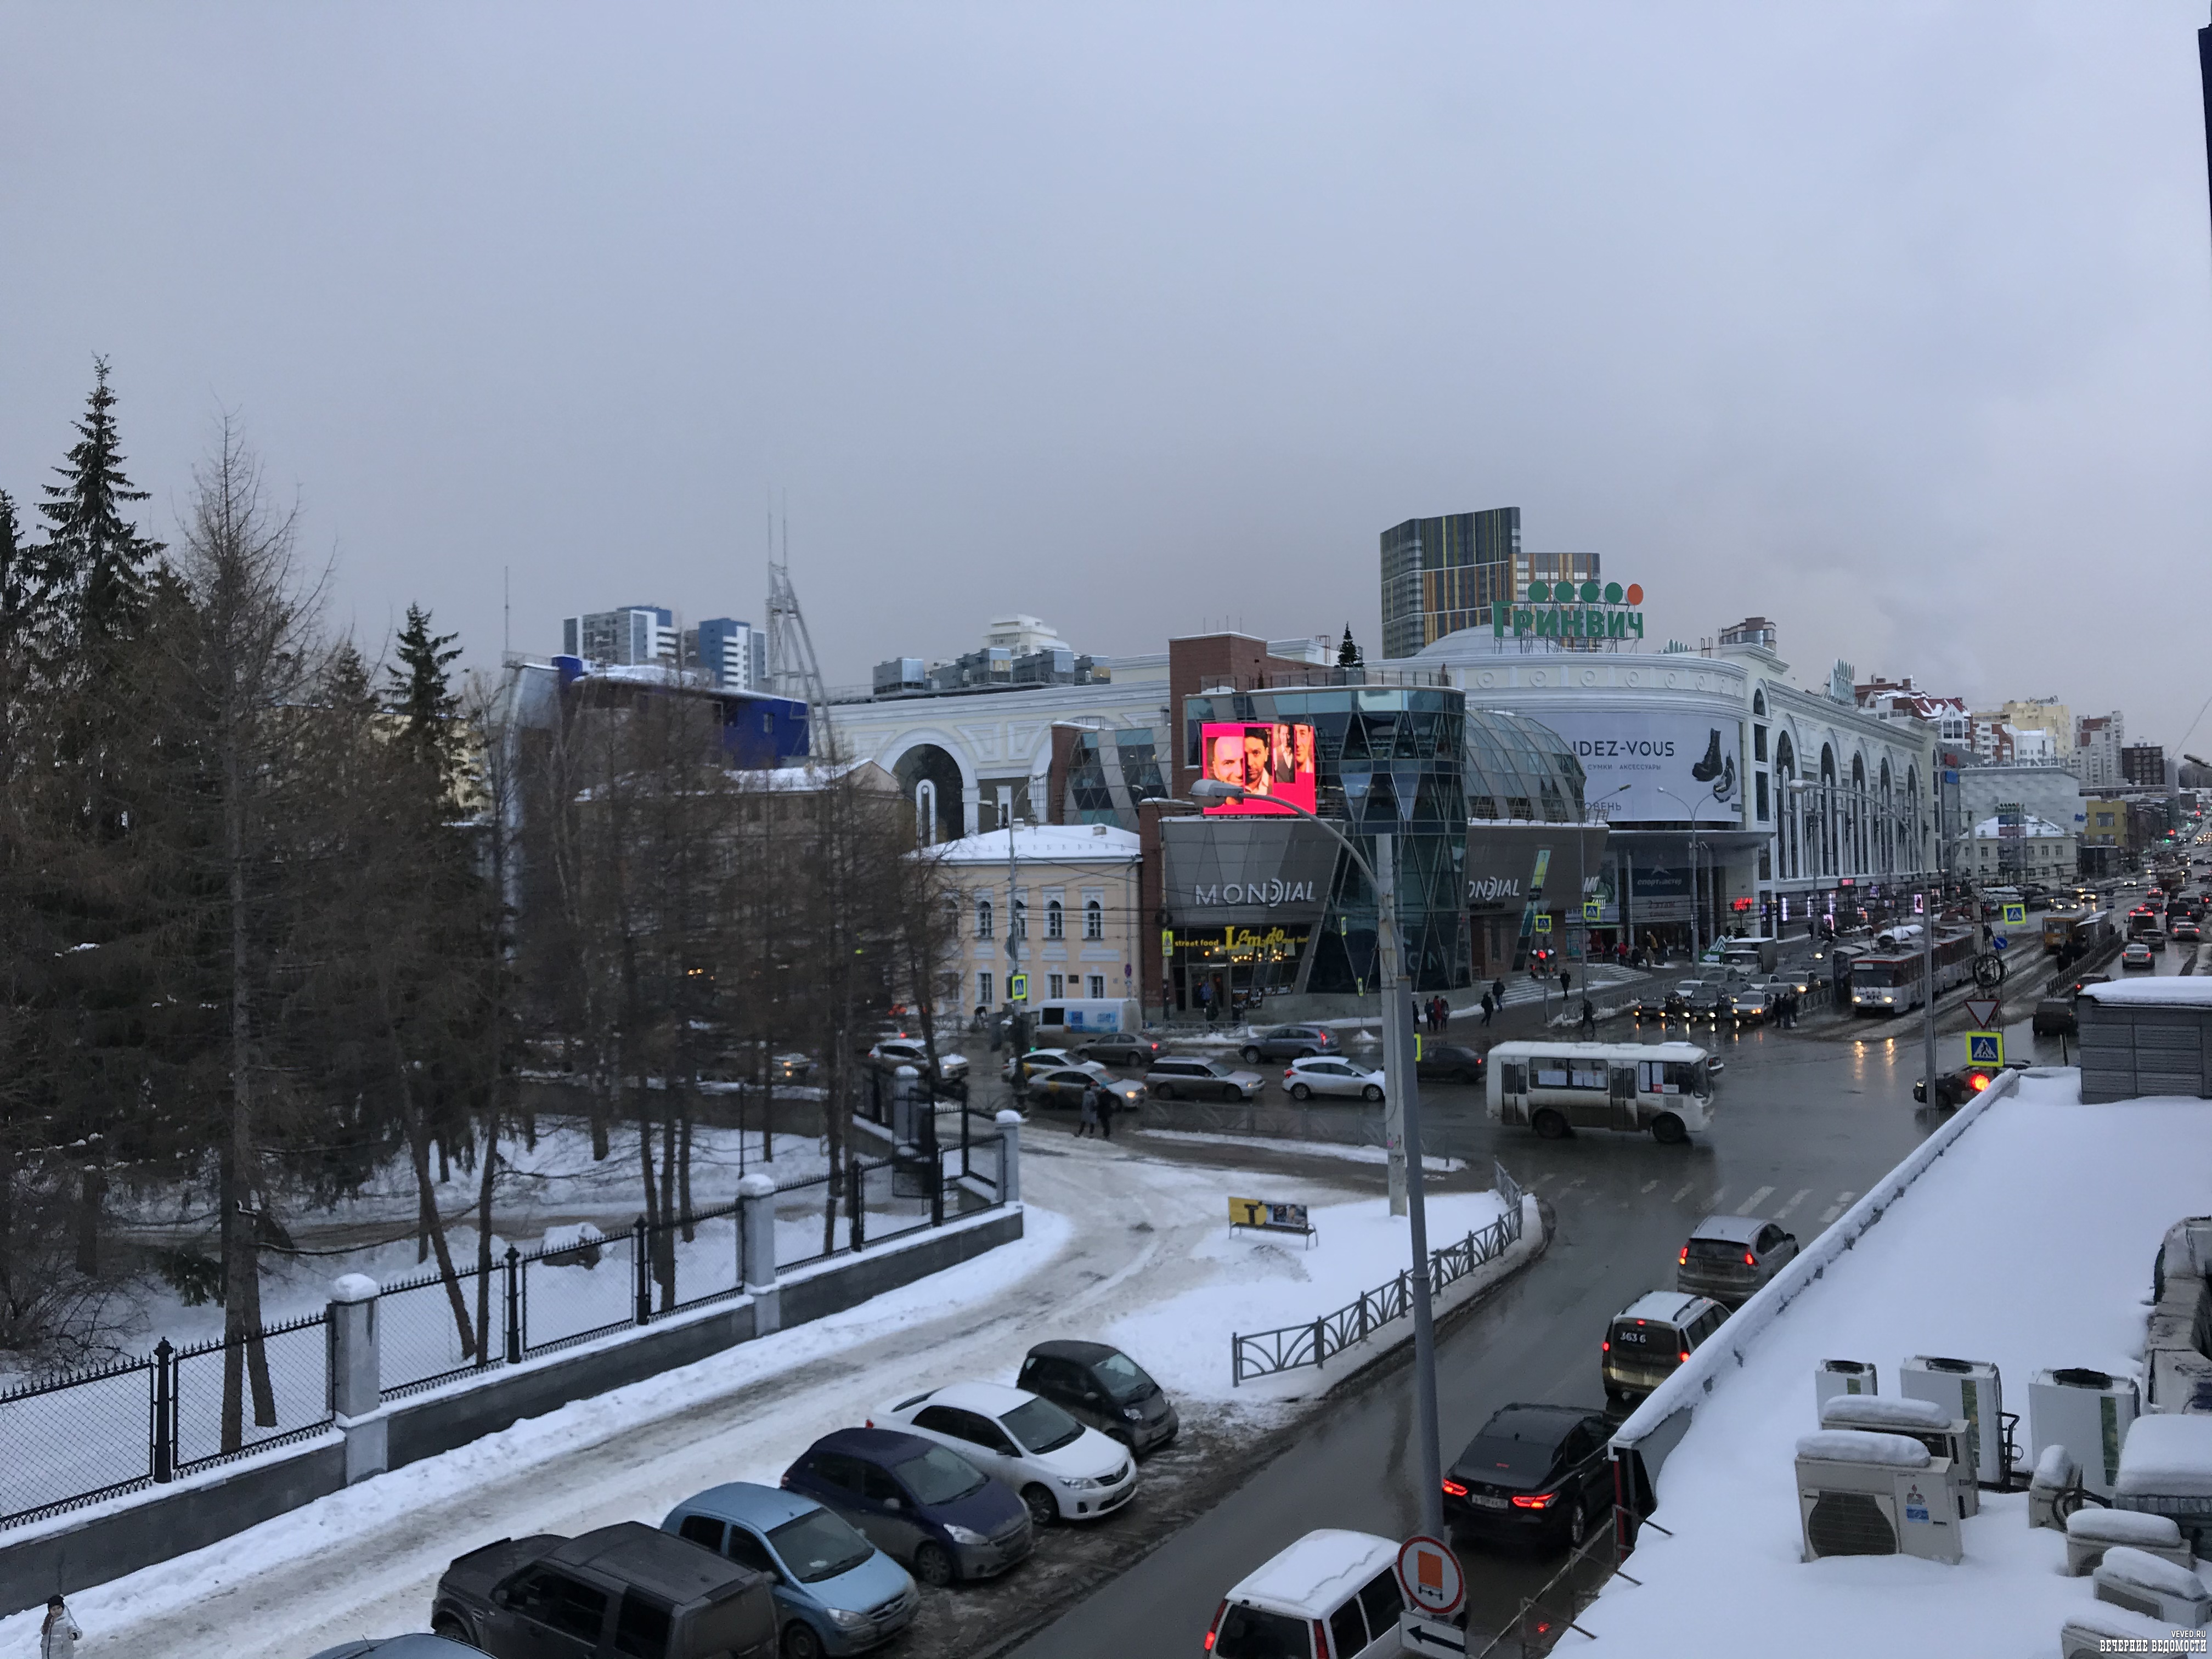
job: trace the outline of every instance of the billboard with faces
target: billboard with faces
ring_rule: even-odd
[[[1238,722],[1205,724],[1202,728],[1201,765],[1204,777],[1243,788],[1250,798],[1241,801],[1224,801],[1204,809],[1210,814],[1276,814],[1269,801],[1279,799],[1311,812],[1316,805],[1316,769],[1315,729],[1310,724]]]

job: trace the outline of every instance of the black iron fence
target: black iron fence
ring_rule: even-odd
[[[325,1311],[179,1349],[163,1340],[152,1354],[0,1391],[0,1528],[21,1525],[326,1431],[333,1423],[331,1328]],[[746,1279],[742,1204],[732,1203],[605,1235],[574,1228],[527,1252],[511,1246],[486,1272],[475,1262],[383,1286],[376,1304],[381,1395],[404,1397],[477,1372],[581,1344],[741,1293]],[[989,1136],[972,1134],[933,1153],[850,1159],[841,1175],[791,1182],[775,1193],[775,1267],[781,1271],[858,1251],[997,1206],[999,1146],[995,1123]]]
[[[1355,1302],[1300,1324],[1259,1333],[1232,1334],[1232,1387],[1248,1379],[1304,1367],[1322,1367],[1330,1357],[1366,1340],[1375,1332],[1397,1320],[1410,1316],[1413,1269],[1408,1267],[1387,1284],[1363,1293]],[[1431,1251],[1428,1266],[1431,1297],[1502,1255],[1522,1235],[1522,1190],[1501,1165],[1494,1165],[1494,1181],[1506,1207],[1496,1221],[1459,1241]]]

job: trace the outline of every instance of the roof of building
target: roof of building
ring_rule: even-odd
[[[1141,858],[1141,842],[1138,834],[1109,825],[1051,824],[1020,826],[1012,831],[1014,855],[1019,863],[1131,862]],[[1004,866],[1009,859],[1008,831],[993,830],[927,848],[932,855],[950,863]]]
[[[1993,816],[1977,823],[1972,833],[1978,838],[1996,839],[2042,838],[2066,836],[2069,832],[2057,825],[2032,814],[2023,814],[2014,834],[2007,835],[2001,827],[1999,817]]]

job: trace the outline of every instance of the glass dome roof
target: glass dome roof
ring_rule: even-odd
[[[1513,712],[1468,708],[1465,717],[1465,786],[1471,819],[1580,823],[1584,817],[1585,773],[1565,740],[1540,722]]]

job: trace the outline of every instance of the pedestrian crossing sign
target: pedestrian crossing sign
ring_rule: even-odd
[[[1552,918],[1549,914],[1540,913],[1534,918],[1534,932],[1539,934],[1548,934],[1553,931]]]
[[[2008,902],[2002,905],[2002,922],[2007,928],[2025,927],[2027,924],[2027,907],[2025,902]]]
[[[1598,923],[1601,919],[1603,905],[1600,900],[1591,899],[1583,902],[1583,915],[1585,923]]]
[[[1968,1065],[2002,1067],[2004,1062],[2002,1034],[1996,1031],[1968,1031],[1966,1036]]]
[[[1027,977],[1025,974],[1018,973],[1009,975],[1007,991],[1009,1001],[1026,1001],[1027,991]]]

